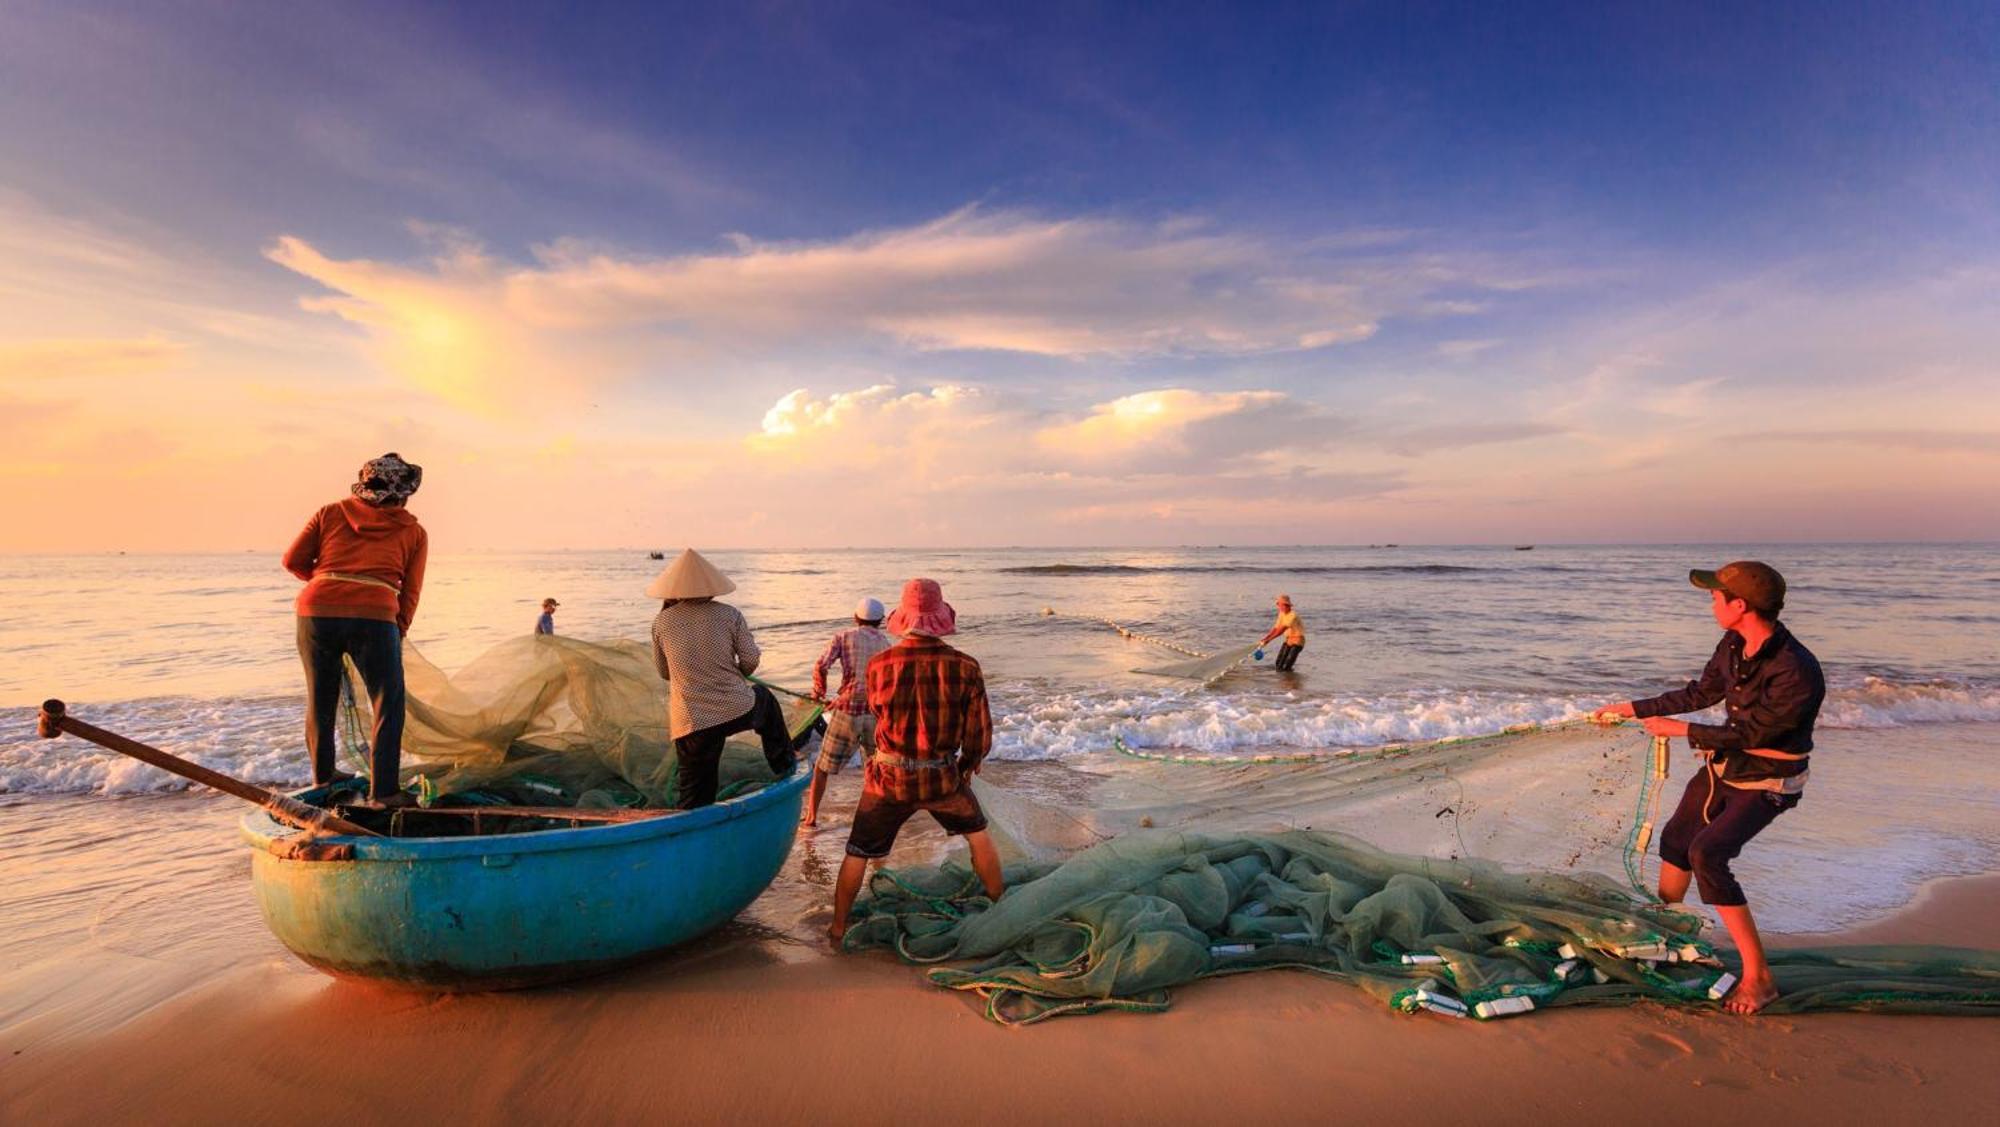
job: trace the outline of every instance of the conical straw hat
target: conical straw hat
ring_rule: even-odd
[[[735,591],[736,585],[711,563],[693,549],[686,549],[647,586],[645,594],[650,597],[666,599],[684,599],[719,596]]]

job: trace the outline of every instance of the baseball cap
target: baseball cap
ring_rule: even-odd
[[[854,617],[864,621],[880,621],[885,615],[884,605],[878,600],[871,597],[860,599],[854,610]]]
[[[1767,617],[1774,617],[1782,611],[1786,593],[1786,583],[1780,573],[1768,565],[1757,561],[1735,561],[1715,570],[1690,570],[1690,582],[1697,587],[1722,591],[1728,596],[1741,599]]]
[[[560,606],[560,603],[552,597],[543,599],[542,605],[546,607],[555,607]]]

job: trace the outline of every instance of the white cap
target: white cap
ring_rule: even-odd
[[[871,597],[860,599],[855,608],[854,615],[857,619],[864,621],[880,621],[885,615],[884,605],[878,600]]]

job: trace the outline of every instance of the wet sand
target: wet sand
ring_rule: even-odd
[[[0,846],[35,872],[0,895],[0,1123],[280,1121],[353,1125],[436,1115],[460,1121],[625,1121],[1014,1122],[1053,1116],[1174,1122],[1372,1117],[1381,1122],[1763,1123],[1797,1117],[1832,1123],[1978,1122],[2000,1104],[2000,1023],[1988,1018],[1835,1014],[1749,1018],[1655,1006],[1565,1009],[1492,1024],[1393,1014],[1361,991],[1306,974],[1278,971],[1187,985],[1164,1015],[1098,1015],[1009,1030],[984,1021],[975,998],[938,989],[887,954],[836,956],[817,942],[854,795],[852,773],[835,781],[822,828],[805,835],[775,887],[724,933],[632,971],[559,988],[486,996],[419,995],[326,978],[291,959],[262,928],[245,888],[247,860],[230,835],[241,808],[214,797],[128,803],[86,798],[18,804],[0,811]],[[1335,807],[1347,823],[1378,806],[1369,785],[1330,787],[1296,768],[1227,769],[1196,777],[1119,762],[1086,779],[1057,768],[995,768],[1024,839],[1078,845],[1146,818],[1208,830],[1272,819],[1273,792],[1288,796],[1276,824],[1316,824]],[[1774,945],[1897,942],[1992,947],[2000,933],[2000,875],[1930,881],[1899,913],[1829,935],[1774,936]],[[1472,790],[1502,796],[1528,786],[1544,758],[1605,762],[1599,738],[1584,733],[1454,768],[1448,783],[1405,785],[1433,768],[1422,758],[1400,762],[1379,812]],[[1479,854],[1507,845],[1528,810],[1512,802],[1457,829],[1426,813],[1421,848],[1455,848],[1463,835]],[[925,826],[898,853],[899,864],[935,856],[945,844]],[[1582,822],[1573,838],[1603,853],[1605,828]]]
[[[274,959],[214,979],[107,1034],[24,1048],[0,1041],[0,1119],[21,1123],[268,1121],[356,1125],[432,1114],[466,1122],[675,1120],[679,1121],[1010,1122],[1053,1116],[1172,1122],[1370,1116],[1381,1122],[1772,1122],[1977,1122],[2000,1100],[2000,1024],[1988,1019],[1841,1014],[1746,1019],[1646,1005],[1620,1010],[1567,1010],[1491,1024],[1392,1015],[1361,992],[1303,974],[1276,972],[1189,985],[1165,1015],[1102,1015],[1010,1031],[985,1022],[969,997],[938,990],[888,956],[792,959],[761,944],[735,944],[588,983],[529,993],[459,997],[412,995],[323,978]],[[1911,911],[1846,939],[1978,943],[2000,926],[2000,879],[1982,878],[1937,887]]]

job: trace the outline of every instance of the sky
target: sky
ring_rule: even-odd
[[[278,547],[370,457],[393,450],[427,469],[415,509],[439,549],[1916,540],[2000,539],[2000,9],[1988,3],[1640,4],[233,4],[0,1],[0,552],[241,550]]]

